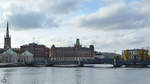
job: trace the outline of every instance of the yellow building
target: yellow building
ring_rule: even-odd
[[[148,50],[142,49],[132,49],[128,50],[124,50],[123,53],[123,58],[125,61],[130,60],[140,60],[138,61],[143,60],[148,60],[149,58],[148,54]]]

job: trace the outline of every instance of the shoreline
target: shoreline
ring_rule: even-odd
[[[0,68],[11,67],[89,67],[93,68],[91,67],[95,68],[93,67],[100,68],[106,68],[110,66],[105,65],[101,64],[103,65],[99,64],[99,66],[91,65],[87,66],[89,65],[82,66],[78,65],[53,65],[39,64],[30,64],[26,65],[22,64],[0,64]],[[150,68],[149,65],[141,64],[126,64],[128,65],[117,66],[117,67],[112,65],[111,68]]]

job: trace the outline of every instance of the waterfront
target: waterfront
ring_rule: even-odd
[[[0,84],[140,84],[145,83],[143,84],[149,83],[150,72],[150,68],[123,68],[99,67],[16,67],[13,68],[0,68]]]

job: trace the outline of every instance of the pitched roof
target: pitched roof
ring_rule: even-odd
[[[9,49],[3,52],[2,55],[7,56],[17,56],[17,53],[13,51],[13,50],[9,48]]]
[[[34,55],[27,50],[20,55],[22,56],[32,56]]]

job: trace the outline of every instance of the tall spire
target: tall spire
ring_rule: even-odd
[[[9,24],[7,20],[7,24],[6,35],[4,39],[4,49],[8,49],[11,48],[11,39],[9,35]]]
[[[6,37],[9,37],[9,24],[7,20],[7,28],[6,33]]]

